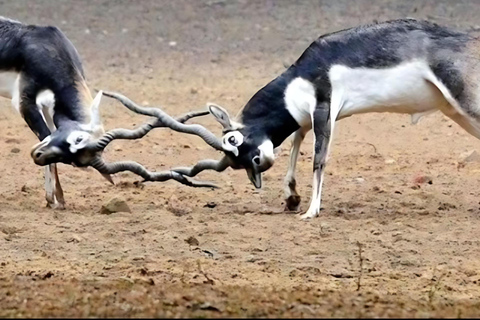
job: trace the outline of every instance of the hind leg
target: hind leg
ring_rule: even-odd
[[[460,114],[456,109],[449,105],[444,105],[439,108],[443,114],[447,116],[459,125],[465,130],[476,138],[480,139],[480,121],[468,116]]]
[[[330,105],[326,103],[323,103],[316,108],[312,113],[312,118],[315,142],[314,143],[314,156],[313,171],[312,196],[310,206],[307,212],[300,216],[301,220],[310,219],[315,217],[320,213],[322,189],[324,174],[327,158],[331,143],[331,137],[333,133],[334,125],[334,119],[337,117],[335,112],[333,119],[330,110]]]

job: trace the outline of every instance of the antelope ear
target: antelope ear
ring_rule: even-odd
[[[103,92],[104,91],[100,90],[95,97],[91,105],[91,116],[90,127],[92,131],[95,131],[98,127],[102,127],[100,113],[99,107],[103,93]]]
[[[233,126],[232,125],[229,114],[228,113],[225,109],[217,105],[210,103],[208,103],[208,108],[210,112],[216,119],[224,128],[225,129],[231,128]]]

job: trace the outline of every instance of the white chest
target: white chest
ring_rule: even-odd
[[[284,97],[286,108],[298,124],[302,127],[311,127],[312,123],[311,118],[311,114],[316,106],[317,104],[314,85],[310,82],[302,78],[298,77],[291,81],[285,90]]]

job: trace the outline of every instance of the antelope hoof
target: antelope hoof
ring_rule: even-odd
[[[318,217],[318,212],[312,211],[313,210],[308,210],[307,212],[301,215],[300,216],[300,220],[306,221],[315,218],[317,215]]]
[[[56,203],[48,202],[47,203],[46,207],[56,210],[65,210],[65,203],[55,202]]]
[[[301,201],[301,197],[298,195],[290,195],[286,200],[285,211],[297,211],[299,207]]]

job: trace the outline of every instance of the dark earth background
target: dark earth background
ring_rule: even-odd
[[[5,98],[0,109],[0,165],[2,172],[0,187],[0,317],[108,317],[233,317],[463,317],[480,315],[480,189],[479,142],[441,114],[432,114],[414,127],[406,115],[368,114],[339,121],[325,180],[321,216],[308,222],[299,221],[298,214],[283,213],[283,181],[287,168],[289,141],[284,144],[274,167],[264,174],[264,189],[256,192],[243,171],[205,172],[199,178],[217,182],[222,188],[217,190],[188,188],[175,182],[136,184],[137,177],[129,173],[115,175],[116,186],[109,185],[97,172],[58,165],[68,206],[63,212],[45,208],[42,168],[35,166],[28,152],[37,139]],[[160,106],[172,116],[203,107],[208,100],[224,106],[233,115],[260,89],[299,57],[305,48],[321,34],[372,22],[405,17],[421,18],[465,30],[480,27],[480,1],[180,1],[16,1],[0,1],[0,14],[26,23],[59,26],[72,41],[83,59],[90,88],[119,91],[143,105]],[[138,142],[115,141],[106,152],[108,160],[137,160],[152,170],[163,170],[180,165],[190,165],[201,159],[222,157],[198,138],[159,128]],[[101,105],[105,128],[132,127],[146,121],[105,96]],[[311,193],[312,165],[312,133],[303,145],[297,172],[298,191],[304,199],[300,209],[306,211]],[[115,196],[124,197],[132,211],[100,215],[102,205]],[[197,120],[219,135],[222,128],[209,117]]]

